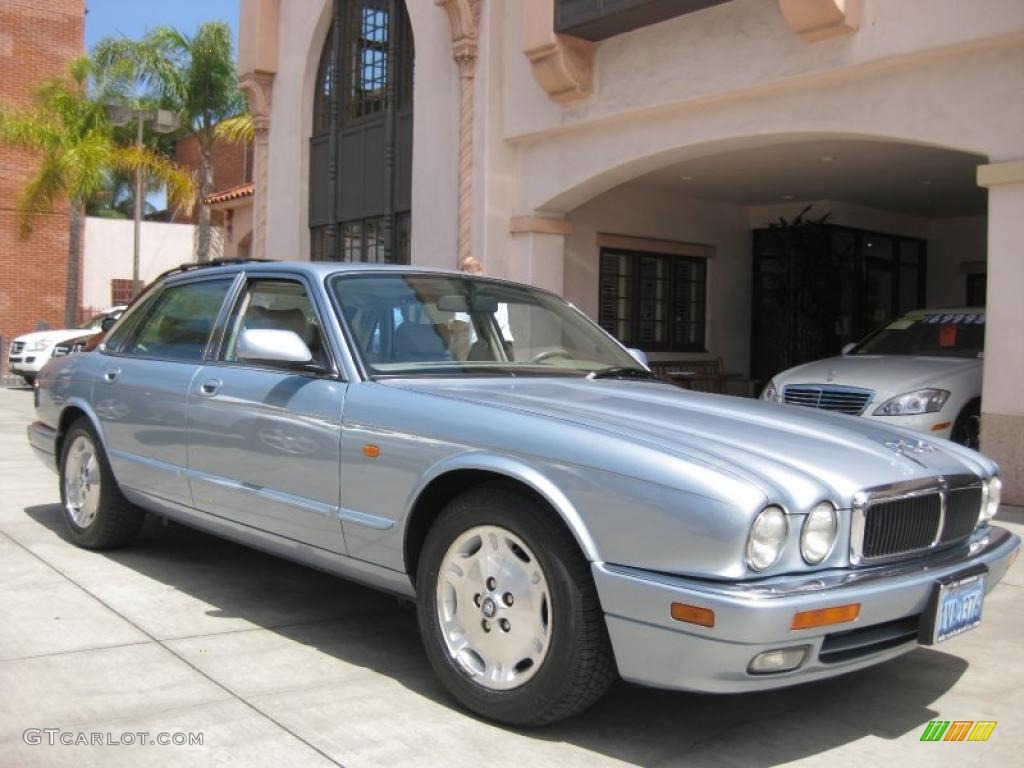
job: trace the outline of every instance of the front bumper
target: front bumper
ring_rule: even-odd
[[[50,358],[51,352],[47,350],[43,352],[33,352],[20,354],[16,356],[10,356],[8,359],[8,370],[12,373],[20,375],[36,375]]]
[[[723,693],[777,688],[838,675],[890,659],[916,647],[916,622],[927,609],[938,580],[982,565],[988,568],[988,590],[1000,581],[1019,550],[1020,539],[1004,529],[990,526],[975,533],[966,543],[922,559],[882,566],[841,569],[741,583],[721,583],[650,572],[604,563],[593,563],[593,573],[620,673],[624,679],[653,687]],[[760,652],[803,645],[809,651],[803,664],[793,671],[769,674],[750,674],[747,666]],[[860,602],[860,613],[856,621],[805,630],[791,630],[794,613]],[[673,601],[714,610],[714,627],[704,627],[672,620],[669,609]]]

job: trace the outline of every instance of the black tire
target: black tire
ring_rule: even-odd
[[[417,610],[421,635],[430,663],[444,685],[462,705],[486,718],[515,726],[541,726],[575,715],[592,705],[618,677],[604,619],[589,567],[573,537],[549,511],[521,492],[497,486],[485,486],[464,493],[446,506],[428,532],[417,568]],[[494,690],[476,682],[448,651],[439,618],[437,592],[440,568],[450,547],[465,533],[478,526],[498,526],[518,537],[534,555],[547,582],[550,597],[551,627],[547,653],[530,678],[512,690]]]
[[[965,405],[954,423],[950,436],[950,440],[977,451],[980,447],[980,401],[975,400]]]
[[[36,375],[30,375],[22,374],[21,377],[28,387],[33,387],[36,379]]]
[[[95,550],[110,549],[128,545],[137,538],[145,519],[145,512],[132,504],[124,497],[114,477],[101,442],[87,419],[81,417],[70,426],[63,440],[60,465],[60,492],[63,515],[69,535],[77,546]],[[70,456],[73,450],[82,445],[81,441],[86,441],[92,448],[96,463],[94,471],[99,481],[95,513],[92,519],[81,524],[76,521],[69,499],[69,484],[68,480]]]

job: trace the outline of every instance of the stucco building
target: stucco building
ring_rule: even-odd
[[[69,238],[68,210],[66,201],[57,201],[51,210],[35,216],[32,235],[24,240],[19,235],[15,213],[17,198],[25,183],[37,171],[38,163],[31,153],[0,146],[0,333],[4,346],[0,353],[6,362],[6,346],[13,337],[34,330],[40,322],[55,328],[64,327],[66,301],[77,310],[78,296],[66,296]],[[4,0],[0,5],[0,102],[23,107],[30,104],[35,90],[46,79],[64,75],[69,61],[84,53],[84,0],[53,0],[44,4],[33,0]]]
[[[988,303],[982,447],[1004,465],[1007,499],[1024,502],[1024,301],[1024,88],[1024,5],[1018,0],[616,0],[241,0],[239,69],[256,121],[252,256],[394,261],[453,268],[464,254],[480,257],[488,273],[540,285],[561,293],[626,342],[660,356],[717,355],[738,378],[760,379],[788,361],[772,350],[780,313],[769,289],[776,268],[762,232],[770,221],[830,213],[829,254],[835,275],[825,287],[843,309],[823,342],[836,347],[906,309]]]

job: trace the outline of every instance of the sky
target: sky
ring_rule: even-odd
[[[237,51],[237,32],[239,9],[239,0],[86,0],[87,12],[85,23],[86,48],[90,51],[96,42],[105,37],[122,35],[133,38],[141,37],[147,29],[163,25],[172,26],[187,34],[192,34],[198,25],[206,21],[226,21],[232,27]]]

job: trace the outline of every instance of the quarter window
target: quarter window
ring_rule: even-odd
[[[197,362],[204,359],[210,336],[224,300],[235,278],[228,278],[182,284],[165,288],[154,301],[152,308],[141,323],[123,352],[129,355],[154,358]]]
[[[706,262],[704,258],[603,248],[600,255],[599,298],[599,324],[624,344],[652,350],[704,351],[705,335]]]

